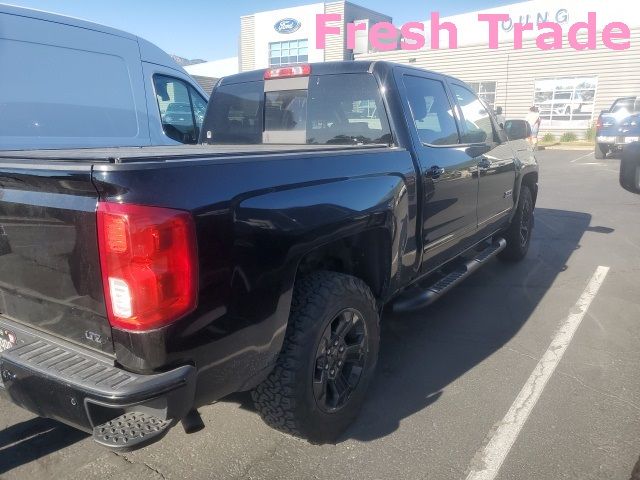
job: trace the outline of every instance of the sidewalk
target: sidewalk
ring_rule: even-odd
[[[590,142],[578,141],[580,142],[557,142],[549,144],[538,144],[537,150],[558,150],[581,151],[585,151],[594,150],[594,144]]]

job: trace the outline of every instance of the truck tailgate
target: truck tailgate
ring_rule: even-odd
[[[113,353],[110,326],[106,317],[101,279],[96,227],[96,206],[98,194],[91,180],[91,164],[70,162],[51,164],[20,161],[0,160],[0,316],[28,326],[107,353]]]

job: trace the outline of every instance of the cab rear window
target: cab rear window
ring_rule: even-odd
[[[640,97],[635,98],[631,97],[617,100],[613,105],[611,109],[611,113],[616,113],[624,111],[628,113],[640,113]]]
[[[308,90],[288,90],[264,92],[264,82],[253,82],[220,86],[214,94],[210,108],[212,119],[207,127],[207,142],[212,143],[282,143],[327,145],[332,144],[358,145],[391,143],[391,134],[379,87],[375,79],[370,73],[310,76]]]
[[[227,85],[217,89],[210,103],[205,120],[206,141],[210,143],[229,144],[257,144],[262,143],[263,120],[263,102],[264,92],[263,82],[251,82]]]

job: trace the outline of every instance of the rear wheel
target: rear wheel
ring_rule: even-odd
[[[499,258],[504,261],[514,262],[522,260],[526,255],[530,245],[531,237],[534,225],[534,206],[533,199],[530,188],[522,184],[516,213],[505,235],[505,240],[508,242],[506,248],[498,254]]]
[[[367,387],[374,372],[378,354],[379,336],[379,317],[372,293],[363,281],[351,276],[330,272],[317,272],[300,280],[296,285],[285,342],[275,368],[268,378],[251,392],[255,406],[267,424],[282,431],[320,443],[334,441],[355,419],[364,400]]]
[[[609,149],[607,147],[605,144],[596,143],[595,146],[595,158],[598,159],[605,159]]]

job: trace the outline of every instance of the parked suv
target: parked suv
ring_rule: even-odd
[[[595,157],[598,159],[604,159],[609,153],[622,151],[629,144],[640,141],[640,96],[638,97],[626,97],[617,99],[609,110],[605,110],[600,114],[596,124],[596,134]]]

